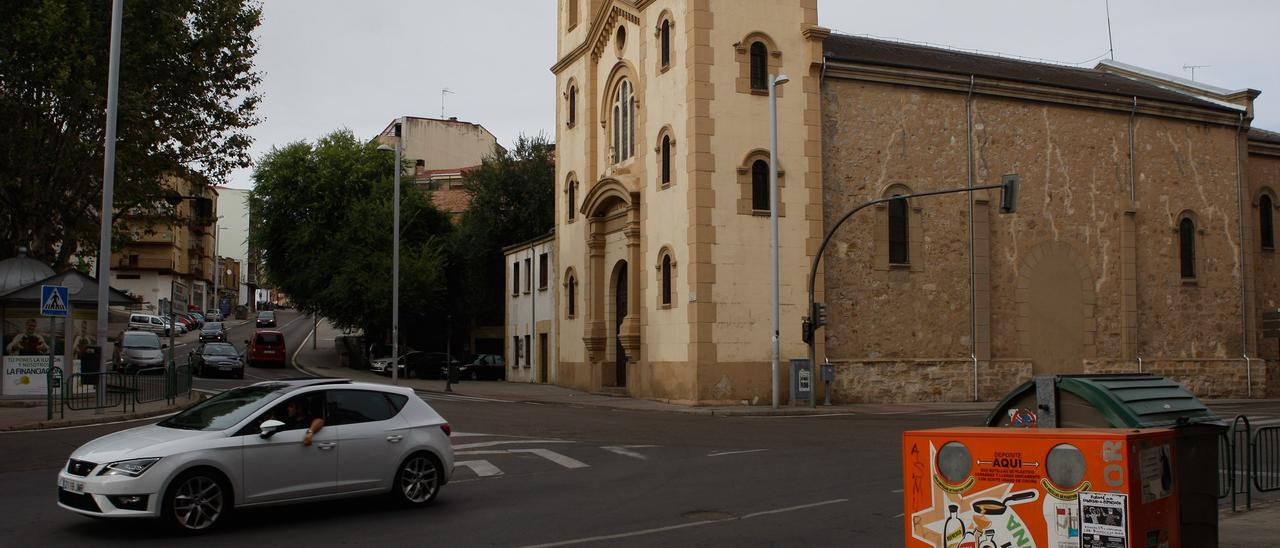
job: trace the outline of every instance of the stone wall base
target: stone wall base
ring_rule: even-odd
[[[886,360],[845,361],[836,363],[836,379],[832,386],[832,403],[897,403],[974,401],[974,363],[970,360],[905,360]],[[1204,360],[1144,360],[1143,372],[1159,375],[1179,382],[1198,397],[1203,399],[1280,397],[1280,363],[1253,360],[1251,373],[1243,360]],[[978,361],[977,375],[978,399],[982,401],[997,401],[1023,382],[1032,379],[1032,363],[1028,360]],[[1086,360],[1083,365],[1085,374],[1138,373],[1137,363],[1114,360]],[[1245,380],[1252,379],[1252,391]]]

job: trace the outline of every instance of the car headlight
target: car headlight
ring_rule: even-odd
[[[116,475],[132,477],[137,477],[141,475],[157,462],[160,458],[143,458],[139,459],[133,459],[109,463],[98,475],[103,476],[109,476]]]

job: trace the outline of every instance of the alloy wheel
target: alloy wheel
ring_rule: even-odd
[[[225,506],[223,489],[214,479],[201,475],[197,475],[185,479],[176,490],[171,503],[173,514],[179,525],[190,530],[201,530],[212,526],[223,514]]]
[[[431,459],[422,455],[418,455],[407,460],[402,467],[400,475],[400,488],[404,498],[411,503],[420,504],[430,501],[434,496],[439,486],[437,468]]]

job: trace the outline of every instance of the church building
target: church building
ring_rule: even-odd
[[[578,389],[693,405],[770,403],[772,340],[769,84],[777,74],[790,77],[778,90],[778,196],[783,397],[787,360],[808,355],[802,336],[811,263],[827,230],[848,211],[869,200],[999,182],[1003,174],[1018,174],[1022,186],[1016,213],[1000,215],[998,190],[888,201],[859,212],[835,232],[818,265],[816,299],[828,305],[828,324],[816,333],[819,360],[835,363],[832,402],[991,401],[1036,374],[1146,372],[1174,378],[1202,397],[1280,396],[1277,344],[1263,329],[1262,314],[1280,308],[1274,223],[1280,177],[1280,135],[1251,127],[1256,90],[1226,90],[1113,61],[1080,68],[836,34],[818,25],[817,0],[558,0],[556,81],[555,361],[545,381]]]

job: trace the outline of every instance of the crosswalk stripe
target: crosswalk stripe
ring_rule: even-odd
[[[651,445],[629,445],[627,446],[602,446],[601,449],[612,452],[616,454],[642,460],[647,460],[648,457],[630,449],[639,448],[656,447]]]
[[[469,449],[502,445],[537,443],[576,443],[572,441],[562,440],[508,440],[481,442],[462,444],[457,444],[453,446],[455,451]]]
[[[478,477],[486,477],[502,475],[502,471],[486,460],[472,460],[470,461],[459,461],[455,462],[455,467],[461,466],[470,468]]]
[[[585,468],[590,466],[587,464],[562,454],[546,449],[537,448],[535,449],[512,449],[508,452],[517,453],[530,453],[538,456],[570,469]]]
[[[424,399],[440,401],[459,401],[478,402],[501,403],[515,403],[508,400],[470,396],[458,394],[444,394],[433,392],[427,392],[419,391],[418,395]]]

